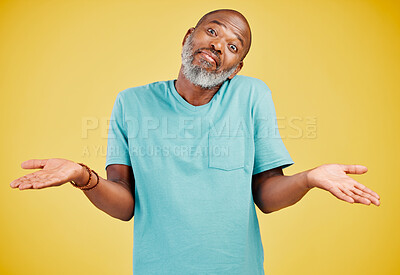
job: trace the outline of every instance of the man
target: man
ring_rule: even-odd
[[[367,171],[366,166],[356,165],[327,164],[290,176],[284,176],[282,169],[294,164],[277,131],[275,112],[270,90],[261,80],[237,75],[243,66],[243,61],[250,48],[251,36],[249,24],[241,13],[231,10],[217,10],[204,15],[195,27],[188,30],[183,40],[182,63],[177,80],[155,82],[144,86],[126,89],[118,94],[111,116],[106,164],[107,180],[100,177],[87,167],[65,159],[29,160],[21,164],[24,169],[43,169],[12,181],[11,187],[22,189],[39,189],[63,184],[72,181],[79,187],[89,186],[84,192],[96,207],[118,219],[129,221],[135,214],[133,264],[134,274],[263,274],[263,250],[254,203],[264,213],[273,212],[296,203],[314,186],[328,191],[338,198],[351,203],[380,204],[378,195],[345,174],[361,174]]]

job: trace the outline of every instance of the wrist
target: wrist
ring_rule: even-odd
[[[86,168],[78,164],[77,165],[79,166],[77,170],[77,175],[75,179],[73,180],[76,184],[77,186],[81,187],[86,185],[88,181],[90,176]]]
[[[305,177],[305,185],[307,189],[311,189],[315,187],[315,186],[312,174],[312,170],[315,170],[313,169],[309,169],[311,170],[304,171]]]
[[[86,165],[82,163],[78,163],[82,168],[78,173],[77,182],[71,181],[71,184],[77,188],[84,191],[93,189],[94,188],[98,185],[100,179],[97,173]],[[93,177],[92,175],[94,174],[96,178],[96,182],[94,185],[92,182]],[[83,172],[85,170],[88,172]],[[84,175],[87,174],[87,176]]]

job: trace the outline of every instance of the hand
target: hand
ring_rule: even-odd
[[[53,186],[59,186],[72,180],[75,181],[81,181],[85,176],[85,171],[87,173],[82,166],[72,161],[66,159],[56,158],[50,159],[32,159],[25,161],[21,163],[21,167],[25,169],[43,169],[38,171],[28,174],[13,181],[9,184],[13,188],[19,188],[20,190],[29,189],[40,189]]]
[[[307,177],[308,187],[310,188],[317,187],[328,191],[338,198],[351,203],[360,203],[368,205],[372,203],[378,206],[380,205],[380,199],[379,195],[350,177],[346,174],[363,174],[367,172],[367,167],[360,165],[327,164],[325,164],[308,171]]]

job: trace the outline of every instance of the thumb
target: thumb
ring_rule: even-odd
[[[341,166],[343,170],[346,174],[363,174],[367,172],[368,170],[369,169],[365,166],[361,165],[341,165]]]
[[[25,161],[21,163],[21,168],[26,169],[42,169],[46,164],[48,160],[49,159],[31,159],[26,161]]]

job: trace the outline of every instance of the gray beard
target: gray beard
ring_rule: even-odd
[[[190,34],[186,40],[183,46],[182,51],[182,71],[184,75],[191,83],[204,89],[210,89],[215,87],[221,84],[235,71],[239,64],[236,65],[227,70],[222,71],[218,73],[208,71],[204,68],[200,66],[192,64],[194,57],[193,53],[192,34]],[[211,68],[212,64],[202,59],[202,63]]]

